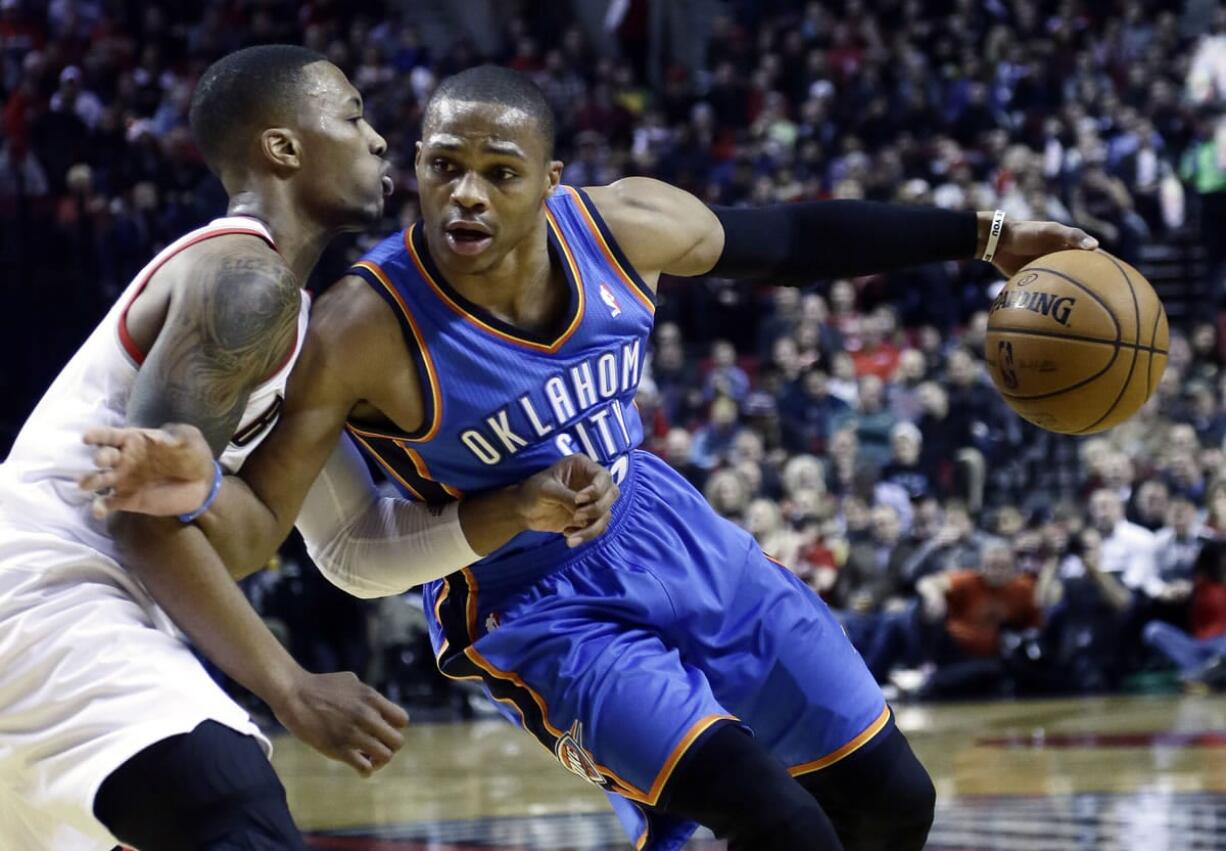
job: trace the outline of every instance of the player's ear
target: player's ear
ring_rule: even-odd
[[[268,128],[260,135],[260,144],[261,152],[277,169],[295,170],[301,167],[301,145],[296,135],[292,130],[285,128]]]
[[[419,167],[423,146],[421,141],[417,141],[415,144],[414,163],[415,168]]]
[[[546,177],[547,181],[546,190],[547,195],[552,194],[560,182],[563,169],[563,162],[559,160],[554,160],[549,162],[547,166]]]

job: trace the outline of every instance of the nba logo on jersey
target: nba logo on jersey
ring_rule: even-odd
[[[582,745],[582,724],[577,719],[569,730],[558,739],[555,748],[555,753],[562,766],[575,775],[594,784],[602,786],[606,785],[607,781],[597,768],[594,758]]]
[[[610,309],[612,317],[616,318],[620,315],[621,309],[613,293],[606,283],[600,283],[600,294],[603,301]]]

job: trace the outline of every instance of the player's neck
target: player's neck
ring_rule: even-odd
[[[255,192],[243,191],[234,194],[231,198],[227,213],[232,216],[245,216],[259,220],[268,228],[278,251],[301,285],[305,285],[323,250],[334,236],[335,232],[302,214],[298,206],[288,203],[270,203],[269,199]]]
[[[542,217],[541,226],[503,257],[496,266],[478,273],[466,274],[449,269],[438,261],[438,254],[432,250],[432,255],[448,283],[466,299],[484,308],[497,317],[517,327],[527,330],[538,330],[556,317],[558,300],[565,301],[564,286],[553,292],[551,288],[555,281],[562,281],[562,275],[555,275],[548,246],[547,225]]]

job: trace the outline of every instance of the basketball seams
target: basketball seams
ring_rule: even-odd
[[[1169,354],[1168,350],[1134,343],[1130,343],[1085,335],[1072,334],[1026,328],[1004,326],[994,327],[987,333],[994,334],[1014,334],[1033,337],[1041,337],[1055,340],[1091,343],[1097,343],[1165,355]]]
[[[1089,425],[1075,433],[1084,434],[1094,429],[1111,415],[1127,392],[1136,367],[1139,352],[1138,348],[1133,348],[1133,358],[1127,375],[1113,403],[1099,418]],[[1140,311],[1138,298],[1130,277],[1121,265],[1110,255],[1103,252],[1103,256],[1113,264],[1123,277],[1128,286],[1134,307],[1134,316],[1135,342],[1140,344]]]
[[[1149,360],[1147,364],[1145,372],[1146,378],[1146,399],[1149,398],[1152,392],[1152,370],[1154,362],[1154,358],[1157,329],[1164,314],[1164,309],[1159,301],[1151,333],[1151,338],[1149,352]],[[1164,350],[1163,355],[1167,354]]]
[[[1036,395],[1017,395],[998,390],[1004,398],[1020,401],[1036,401],[1056,397],[1080,388],[1095,381],[1111,369],[1117,361],[1121,346],[1109,340],[1095,339],[1083,341],[1099,345],[1112,347],[1112,356],[1105,366],[1096,373],[1073,384],[1054,391]],[[1038,331],[1037,336],[1043,336],[1053,339],[1069,339]],[[991,334],[998,333],[998,329],[994,329]]]

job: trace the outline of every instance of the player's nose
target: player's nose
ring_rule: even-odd
[[[382,158],[386,153],[388,146],[386,141],[373,127],[369,129],[369,149],[374,155]]]
[[[467,210],[483,210],[487,205],[488,199],[479,177],[471,171],[467,171],[454,185],[452,200],[459,206]]]

